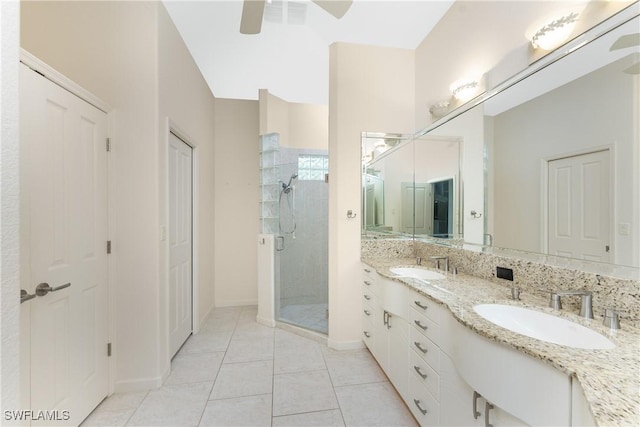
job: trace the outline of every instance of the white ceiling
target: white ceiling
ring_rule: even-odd
[[[453,1],[435,0],[393,1],[389,0],[354,0],[352,6],[342,19],[338,20],[308,0],[295,0],[306,5],[306,19],[303,25],[264,21],[259,35],[242,35],[239,30],[242,8],[242,0],[180,1],[163,0],[166,8],[215,96],[219,98],[246,99],[257,100],[259,89],[267,89],[273,94],[290,102],[327,104],[329,84],[329,45],[336,41],[380,46],[415,49],[452,5]]]

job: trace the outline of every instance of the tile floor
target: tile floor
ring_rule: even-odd
[[[203,325],[199,334],[189,338],[172,363],[172,371],[162,388],[140,393],[115,394],[108,398],[83,422],[84,426],[418,426],[410,413],[373,358],[367,350],[336,351],[314,341],[280,329],[269,328],[255,323],[257,307],[234,307],[214,310]]]

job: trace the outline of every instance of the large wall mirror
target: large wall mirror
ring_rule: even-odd
[[[402,167],[407,174],[393,183],[393,197],[389,182],[383,178],[384,212],[377,217],[393,231],[409,231],[391,218],[403,210],[402,192],[411,190],[404,183],[415,173],[413,192],[422,191],[417,184],[433,181],[446,182],[447,172],[441,171],[432,176],[420,176],[421,164],[416,147],[426,140],[425,147],[437,140],[458,145],[458,172],[453,174],[454,196],[454,223],[458,228],[445,233],[432,229],[423,235],[449,235],[464,231],[464,242],[531,253],[550,254],[573,259],[640,268],[640,22],[637,3],[634,10],[628,9],[586,33],[562,51],[555,52],[462,108],[451,113],[415,135],[415,145],[405,141],[406,153],[414,153],[415,161],[392,152],[384,159],[384,171]],[[417,221],[413,231],[417,237],[423,234]],[[425,157],[439,158],[427,148]],[[366,172],[363,178],[363,193],[376,191],[365,189]],[[483,186],[475,185],[478,177],[483,178]],[[418,212],[413,212],[414,220],[421,217]],[[373,208],[363,206],[364,211],[371,212]],[[462,180],[470,183],[464,188]]]
[[[640,153],[639,131],[640,63],[640,23],[636,17],[484,102],[488,182],[486,197],[487,228],[495,246],[614,264],[640,267],[639,241]]]

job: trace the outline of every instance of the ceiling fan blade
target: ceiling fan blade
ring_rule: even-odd
[[[240,28],[240,33],[245,34],[259,34],[261,30],[265,5],[265,0],[244,0]]]
[[[610,51],[627,48],[635,46],[640,45],[640,33],[636,33],[634,34],[630,34],[619,37],[613,44],[610,48]]]
[[[314,3],[338,19],[342,18],[350,8],[354,0],[312,0]]]

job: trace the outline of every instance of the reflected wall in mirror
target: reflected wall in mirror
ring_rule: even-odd
[[[429,136],[413,139],[409,136],[364,132],[362,136],[363,158],[362,195],[363,230],[393,234],[430,236],[442,238],[449,238],[461,233],[460,221],[462,185],[460,172],[462,143],[459,138]]]
[[[485,124],[485,144],[488,155],[487,228],[496,246],[614,264],[639,267],[640,134],[639,130],[640,104],[640,57],[639,34],[640,24],[637,17],[577,50],[484,102]]]

